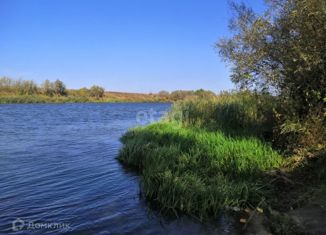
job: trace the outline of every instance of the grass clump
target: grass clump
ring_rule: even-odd
[[[222,131],[209,131],[194,127],[184,126],[180,123],[164,121],[144,127],[135,128],[127,132],[121,139],[124,145],[118,158],[124,163],[140,170],[142,177],[142,184],[144,195],[156,202],[163,208],[184,212],[202,217],[211,214],[217,214],[220,209],[231,207],[244,207],[250,204],[254,204],[260,201],[267,189],[259,176],[265,171],[279,166],[283,161],[282,157],[269,146],[257,138],[251,137],[233,137],[225,135]]]

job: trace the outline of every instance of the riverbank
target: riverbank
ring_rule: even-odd
[[[170,103],[175,102],[179,100],[185,99],[186,97],[202,95],[208,94],[213,95],[213,93],[209,91],[202,90],[192,91],[174,91],[170,93],[165,94],[157,93],[137,93],[119,92],[107,91],[100,97],[95,97],[87,95],[80,95],[80,92],[75,90],[67,90],[66,95],[45,95],[41,93],[33,94],[24,94],[0,92],[0,104],[21,103],[121,103],[125,102],[132,103]]]
[[[240,222],[244,224],[244,228],[249,231],[255,231],[253,224],[275,234],[307,234],[310,225],[303,226],[302,220],[309,221],[306,217],[300,217],[301,213],[296,211],[307,204],[308,208],[313,199],[316,202],[321,200],[326,184],[326,177],[323,168],[326,164],[324,152],[320,155],[304,156],[286,154],[275,143],[272,136],[275,123],[273,112],[277,105],[277,97],[266,95],[245,93],[225,94],[214,97],[193,97],[177,103],[167,117],[160,122],[128,131],[121,139],[123,146],[119,155],[119,160],[124,164],[137,169],[142,176],[141,186],[143,196],[158,205],[164,210],[176,213],[185,213],[201,219],[218,215],[222,211],[236,212]],[[318,228],[322,228],[322,223],[313,227]],[[318,203],[320,209],[326,204]]]
[[[92,97],[71,95],[63,96],[48,96],[40,94],[34,95],[12,95],[0,94],[0,104],[21,103],[103,103],[126,102],[172,102],[167,99],[161,98],[157,95],[141,94],[132,93],[112,92],[106,92],[104,96],[100,98]]]
[[[31,80],[17,80],[6,77],[2,77],[0,80],[0,104],[21,103],[94,103],[131,102],[140,103],[144,102],[152,103],[156,102],[167,103],[185,99],[187,97],[194,96],[215,95],[213,92],[200,89],[198,90],[178,90],[170,92],[164,91],[163,90],[157,93],[139,93],[123,92],[107,91],[102,87],[94,85],[89,88],[72,89],[68,89],[62,81],[58,80],[51,82],[47,79],[40,85]]]
[[[163,209],[169,209],[194,215],[201,218],[211,215],[217,215],[221,209],[230,208],[241,208],[259,203],[262,197],[268,190],[260,176],[264,172],[280,166],[283,161],[282,157],[268,145],[255,138],[250,137],[236,138],[228,137],[221,132],[211,132],[193,128],[186,128],[174,123],[162,122],[145,127],[133,129],[121,138],[124,145],[119,158],[123,163],[136,168],[141,172],[143,179],[142,184],[144,196],[159,203]]]

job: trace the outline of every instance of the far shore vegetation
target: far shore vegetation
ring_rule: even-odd
[[[120,139],[124,145],[118,158],[124,164],[138,170],[142,177],[141,186],[143,196],[159,206],[164,211],[171,211],[177,214],[184,213],[200,218],[217,215],[221,211],[237,211],[245,228],[253,217],[261,216],[267,231],[251,234],[325,234],[325,219],[326,196],[326,128],[326,0],[276,0],[267,2],[267,10],[259,15],[244,4],[230,3],[235,14],[230,23],[231,36],[217,41],[216,48],[223,59],[231,64],[231,80],[240,87],[238,92],[224,93],[217,95],[204,93],[200,96],[195,94],[175,103],[167,116],[161,121],[145,127],[138,127],[130,130]],[[308,213],[303,213],[301,207]]]
[[[40,86],[31,80],[23,80],[21,79],[17,80],[7,77],[2,77],[0,80],[0,104],[19,103],[80,103],[95,102],[99,103],[112,102],[172,102],[183,99],[188,96],[205,92],[202,90],[193,91],[179,90],[171,92],[165,91],[161,91],[157,93],[150,93],[148,94],[106,91],[102,86],[94,85],[88,88],[85,87],[80,89],[70,89],[60,80],[53,81],[45,80]]]

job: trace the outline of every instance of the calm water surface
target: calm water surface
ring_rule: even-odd
[[[167,104],[126,104],[32,104],[0,105],[0,234],[163,234],[232,234],[234,230],[231,220],[222,216],[218,219],[203,224],[187,217],[175,218],[167,218],[149,209],[144,200],[139,197],[139,176],[125,169],[116,159],[120,146],[119,137],[129,128],[156,120],[171,106]]]

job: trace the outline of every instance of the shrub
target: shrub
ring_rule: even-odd
[[[104,88],[103,88],[99,86],[93,85],[90,89],[89,93],[91,97],[100,98],[104,96],[104,92],[105,92]]]
[[[57,79],[54,83],[54,91],[56,95],[63,96],[67,94],[66,87],[62,81],[58,80]]]

